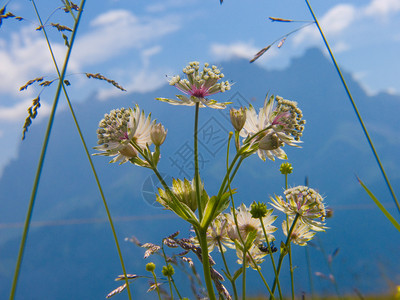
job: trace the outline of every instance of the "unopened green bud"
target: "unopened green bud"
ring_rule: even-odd
[[[255,201],[251,204],[251,208],[250,212],[252,216],[252,218],[256,218],[257,219],[265,217],[268,211],[265,203],[260,202],[256,203]]]
[[[292,173],[293,169],[293,168],[290,163],[286,162],[281,164],[280,169],[281,174],[285,175],[290,174]]]
[[[163,266],[162,270],[162,274],[167,277],[171,277],[173,276],[175,272],[173,266],[171,265],[166,265],[168,266]]]
[[[164,127],[161,123],[156,123],[158,124],[154,124],[151,128],[150,136],[153,143],[157,146],[158,146],[162,145],[165,140],[167,132]]]
[[[146,265],[146,271],[153,272],[155,269],[156,265],[152,262],[148,263]]]
[[[230,119],[232,124],[236,131],[240,131],[243,127],[246,121],[246,112],[245,108],[242,107],[237,110],[233,108],[230,111]]]

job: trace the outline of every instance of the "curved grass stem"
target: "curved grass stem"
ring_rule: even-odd
[[[129,299],[132,299],[131,294],[129,283],[126,270],[116,232],[104,193],[101,186],[100,182],[91,157],[86,143],[78,121],[68,94],[65,87],[64,83],[62,81],[62,86],[63,92],[65,96],[72,116],[84,149],[86,155],[88,160],[102,199],[113,235],[120,261],[126,283],[126,287]],[[43,26],[43,30],[47,44],[53,60],[56,70],[58,74],[59,78],[62,78],[50,43],[45,29]],[[41,22],[40,18],[35,5],[35,10],[37,13],[39,21]]]
[[[344,87],[359,122],[365,135],[369,145],[378,164],[380,170],[383,176],[387,186],[389,190],[400,215],[400,205],[392,187],[388,177],[381,162],[377,152],[370,136],[365,125],[356,105],[351,93],[349,89],[342,73],[338,65],[331,49],[316,16],[315,15],[310,4],[308,0],[305,1],[319,31],[325,45],[328,51],[333,63],[342,83],[343,87]]]
[[[59,80],[55,95],[46,130],[41,152],[39,159],[31,194],[30,200],[26,217],[17,260],[9,299],[11,300],[15,298],[15,294],[18,281],[27,238],[31,221],[35,201],[39,185],[41,174],[43,167],[48,144],[54,120],[55,114],[61,91],[69,60],[79,25],[85,3],[85,0],[82,0],[80,6],[80,10],[74,25],[69,46],[65,57],[63,67],[59,77]],[[32,3],[36,12],[37,12],[35,1],[33,0]]]

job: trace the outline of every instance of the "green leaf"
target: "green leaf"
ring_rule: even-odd
[[[234,281],[242,274],[243,270],[243,268],[239,268],[234,274],[233,279]]]
[[[400,233],[400,225],[393,217],[385,208],[381,203],[373,194],[357,176],[357,179],[361,185],[365,190],[378,207],[383,213],[386,217],[393,225]]]

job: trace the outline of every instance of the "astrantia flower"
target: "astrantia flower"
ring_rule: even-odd
[[[230,84],[228,81],[222,82],[217,82],[225,76],[215,65],[209,68],[209,64],[205,63],[202,72],[199,71],[199,62],[191,62],[182,70],[186,75],[187,79],[182,79],[179,75],[175,76],[170,80],[169,84],[175,87],[187,95],[176,95],[178,100],[163,98],[157,98],[155,99],[175,105],[183,105],[192,106],[199,102],[201,107],[209,106],[208,107],[219,109],[223,109],[231,102],[219,103],[215,100],[207,99],[208,96],[221,92],[224,92],[230,89]]]
[[[251,266],[251,268],[255,270],[260,269],[260,266],[255,265],[259,265],[264,262],[263,256],[264,257],[269,253],[263,252],[261,251],[257,245],[253,244],[252,244],[250,248],[247,252],[246,254],[245,263],[246,268],[250,266]],[[236,252],[238,258],[237,263],[239,264],[243,264],[243,249],[238,248],[237,247]]]
[[[141,112],[137,104],[134,109],[126,109],[124,108],[112,110],[109,114],[105,114],[103,119],[99,123],[99,129],[97,130],[98,140],[98,146],[93,148],[101,152],[94,155],[115,156],[110,162],[115,162],[119,161],[121,164],[137,157],[138,153],[132,144],[136,145],[142,149],[146,149],[146,145],[151,145],[152,143],[150,135],[151,127],[155,123],[151,121],[150,115],[146,117],[143,111]]]
[[[254,242],[257,246],[261,242],[266,242],[263,230],[259,219],[253,218],[249,208],[248,208],[242,203],[240,207],[235,211],[239,229],[241,235],[243,240],[245,241],[247,237],[251,232],[256,231],[257,235]],[[275,240],[274,236],[271,234],[277,230],[277,228],[271,225],[277,217],[272,215],[273,209],[269,209],[262,218],[265,229],[268,236],[268,241],[270,242]],[[229,222],[230,228],[228,231],[228,234],[231,239],[240,241],[236,224],[235,223],[233,213],[225,215]]]
[[[224,215],[220,214],[213,221],[207,230],[207,243],[209,252],[213,251],[215,247],[220,250],[219,245],[220,243],[223,252],[226,252],[226,247],[234,249],[236,247],[232,241],[228,236],[229,223],[227,219],[226,219]],[[197,238],[198,237],[194,237],[193,240],[194,244],[199,245]]]
[[[258,116],[253,106],[250,106],[246,113],[247,118],[243,128],[240,132],[241,136],[246,138],[243,143],[248,142],[252,144],[258,143],[257,154],[264,162],[267,156],[272,161],[276,157],[280,159],[287,159],[286,154],[282,148],[285,144],[298,147],[304,126],[305,122],[302,118],[302,111],[297,107],[297,103],[292,101],[286,100],[280,97],[271,96],[266,98],[264,105],[260,110]],[[277,104],[274,106],[275,99]]]
[[[295,244],[299,245],[300,246],[306,246],[308,241],[309,241],[313,238],[316,233],[317,232],[312,231],[309,225],[300,222],[296,222],[295,227],[292,231],[291,236],[291,241]],[[289,224],[288,226],[286,221],[283,221],[282,226],[283,232],[287,237],[288,233],[288,229],[289,227],[289,231],[293,223],[294,218],[293,217],[289,217]]]
[[[299,213],[299,221],[310,226],[312,230],[319,231],[324,231],[324,224],[326,213],[325,207],[322,196],[313,189],[305,186],[298,186],[296,187],[285,190],[285,200],[282,196],[269,197],[272,201],[271,205],[288,215],[293,216]]]

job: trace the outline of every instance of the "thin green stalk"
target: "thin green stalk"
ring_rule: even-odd
[[[277,269],[277,271],[278,277],[275,278],[272,289],[272,294],[274,293],[277,285],[277,279],[279,276],[282,265],[283,259],[285,255],[284,254],[283,256],[281,251],[279,258]],[[298,215],[297,213],[293,221],[292,225],[289,230],[285,244],[287,250],[290,242],[290,238],[299,217],[299,213]],[[270,299],[271,300],[271,296]]]
[[[85,2],[85,0],[82,0],[80,6],[81,8],[78,14],[71,36],[70,46],[68,48],[59,80],[50,114],[46,131],[38,164],[32,189],[26,217],[18,255],[14,275],[9,299],[12,300],[15,298],[15,294],[18,281],[25,248],[34,206],[42,170],[49,140],[57,106],[64,78],[75,39],[76,33],[79,25]],[[33,4],[35,8],[35,2],[32,0]]]
[[[161,246],[162,251],[164,260],[167,267],[168,267],[169,263],[168,263],[164,248],[164,241]],[[171,296],[171,300],[173,300],[173,294],[171,280],[173,278],[168,276],[168,280],[170,291]],[[176,287],[175,288],[177,291]],[[175,284],[174,285],[175,287]],[[179,293],[178,294],[179,296]]]
[[[242,299],[245,300],[246,294],[246,281],[245,277],[246,273],[246,255],[248,254],[253,263],[257,270],[263,282],[273,299],[275,299],[270,289],[268,284],[265,279],[258,266],[249,252],[245,245],[243,238],[239,229],[239,225],[237,219],[234,200],[232,191],[230,186],[231,182],[229,175],[229,170],[233,169],[232,168],[233,164],[232,162],[230,167],[229,164],[229,154],[231,135],[228,142],[227,153],[226,163],[227,171],[227,187],[229,191],[232,205],[232,211],[235,224],[241,244],[243,245],[243,279],[243,288],[242,295],[243,293]],[[242,156],[236,168],[234,173],[236,174],[237,170],[244,158]],[[236,154],[235,158],[238,156]]]
[[[377,152],[372,141],[365,125],[356,105],[351,93],[349,89],[342,73],[338,65],[331,49],[326,38],[314,13],[310,5],[308,0],[305,1],[319,31],[326,47],[332,60],[336,70],[344,87],[349,99],[356,114],[358,120],[367,139],[369,145],[377,162],[384,179],[394,201],[399,213],[400,213],[400,205],[395,194],[388,177],[381,162]]]
[[[274,272],[275,278],[277,279],[277,283],[279,295],[281,300],[283,299],[281,290],[280,283],[277,271],[275,262],[272,251],[269,241],[268,236],[266,232],[264,223],[263,222],[262,218],[263,217],[259,218],[263,231],[267,244],[271,260]]]
[[[293,266],[291,248],[291,244],[290,242],[288,246],[289,262],[289,268],[290,272],[291,286],[292,300],[294,300],[294,281]],[[284,174],[285,180],[285,190],[289,189],[288,188],[288,173]],[[286,220],[287,232],[289,232],[289,219],[287,214],[286,216]]]
[[[127,274],[118,240],[115,229],[109,209],[96,171],[90,154],[78,121],[68,94],[65,87],[64,83],[62,83],[63,92],[65,96],[72,116],[79,135],[87,157],[102,199],[113,235],[122,268],[126,284],[126,287],[129,299],[132,299],[130,290],[129,281],[126,274]],[[59,78],[62,78],[50,43],[45,29],[43,26],[43,32],[55,67]],[[33,2],[34,7],[38,18],[41,25],[43,25],[41,19],[34,1]]]
[[[200,177],[199,172],[198,151],[198,125],[199,107],[199,103],[196,103],[195,112],[194,136],[194,156],[195,174],[194,174],[196,190],[196,196],[200,223],[201,223],[203,215],[203,205],[201,200],[200,191]]]
[[[227,275],[228,273],[229,280],[231,283],[234,294],[234,299],[237,300],[238,300],[238,296],[237,291],[235,280],[234,281],[229,270],[228,264],[227,264],[223,249],[220,240],[218,240],[218,245],[223,261],[226,271]]]
[[[211,276],[210,268],[210,264],[208,254],[208,247],[206,238],[207,234],[207,230],[202,228],[200,228],[197,230],[195,229],[196,234],[199,241],[202,252],[202,261],[204,276],[205,281],[208,294],[210,300],[216,300],[214,289]]]
[[[161,300],[161,297],[159,288],[157,283],[157,279],[156,275],[154,271],[151,271],[151,272],[153,276],[154,282],[156,283],[154,283],[156,287],[156,290],[158,295],[158,299]]]
[[[247,252],[248,250],[244,244],[243,245],[243,250],[242,267],[243,271],[242,272],[242,300],[245,300],[246,298],[246,258]],[[237,227],[239,235],[239,236],[241,235],[239,232],[239,227]],[[234,214],[235,216],[235,213]]]
[[[171,281],[177,294],[179,299],[183,299],[182,298],[176,285],[174,280],[173,279],[172,277],[171,280]],[[173,299],[172,294],[172,289],[171,292],[171,300]]]
[[[180,208],[182,212],[184,212],[187,218],[191,218],[191,217],[186,211],[183,207],[181,203],[174,193],[172,193],[172,192],[166,183],[151,159],[145,155],[144,151],[135,143],[131,141],[130,143],[146,161],[149,165],[151,170],[153,170],[153,171],[168,194],[171,198],[175,205],[176,204]],[[200,224],[195,224],[191,222],[192,225],[197,226]]]
[[[288,246],[289,264],[290,275],[291,283],[291,288],[292,300],[294,300],[294,281],[293,266],[292,257],[291,248],[291,244],[290,242]],[[289,221],[288,216],[286,216],[287,227]],[[287,233],[289,230],[289,228],[287,228]]]

